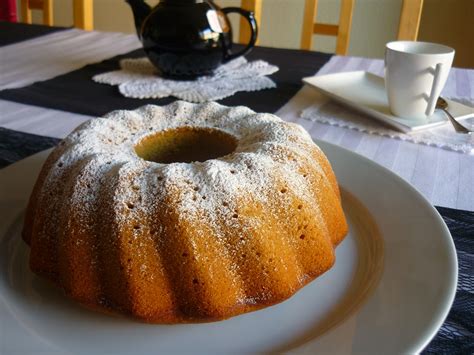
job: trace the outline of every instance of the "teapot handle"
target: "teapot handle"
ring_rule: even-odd
[[[232,53],[227,48],[227,53],[224,54],[224,62],[227,62],[240,56],[246,54],[253,48],[255,44],[257,39],[258,29],[256,21],[253,12],[244,10],[244,9],[236,7],[228,7],[220,10],[226,15],[233,12],[237,13],[246,18],[249,23],[251,31],[250,41],[242,50],[236,53]]]

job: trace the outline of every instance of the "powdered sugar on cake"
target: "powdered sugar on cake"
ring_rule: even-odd
[[[308,153],[308,147],[314,144],[307,132],[301,126],[285,122],[272,114],[258,114],[245,107],[226,107],[215,103],[195,104],[179,101],[164,107],[148,105],[133,111],[114,111],[101,118],[93,119],[78,127],[57,149],[56,169],[52,169],[44,186],[43,194],[53,187],[61,177],[63,171],[76,164],[89,188],[78,189],[70,198],[78,200],[73,204],[79,208],[90,208],[97,190],[107,183],[102,177],[112,170],[118,178],[114,183],[114,207],[127,213],[114,213],[118,225],[140,213],[154,208],[154,204],[164,203],[168,191],[180,191],[179,208],[186,218],[200,218],[204,215],[213,224],[214,215],[226,216],[229,224],[235,223],[239,214],[233,202],[237,195],[240,200],[251,199],[254,204],[257,199],[262,205],[268,204],[268,197],[274,195],[276,191],[269,191],[269,186],[279,186],[282,208],[286,208],[284,194],[288,190],[301,200],[311,203],[314,192],[309,187],[301,170],[302,165],[312,161],[313,167],[323,174],[321,167]],[[223,157],[202,162],[163,164],[144,160],[136,154],[135,147],[144,137],[157,132],[182,126],[203,127],[219,129],[235,137],[238,143],[234,152]],[[82,168],[80,162],[85,160],[89,161]],[[247,223],[253,223],[249,217]],[[213,227],[219,228],[216,222]]]

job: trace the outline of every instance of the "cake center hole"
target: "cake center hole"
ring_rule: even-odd
[[[183,162],[187,163],[194,162],[203,162],[207,160],[221,157],[231,153],[237,148],[237,141],[233,136],[218,129],[209,128],[189,127],[185,126],[158,132],[150,135],[141,140],[134,148],[138,156],[146,160],[166,164],[177,162]]]

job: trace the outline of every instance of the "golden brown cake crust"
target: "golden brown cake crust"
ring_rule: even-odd
[[[347,233],[347,226],[341,206],[338,186],[329,162],[304,129],[270,114],[257,114],[245,107],[230,108],[213,103],[196,105],[180,101],[164,107],[148,105],[134,111],[115,111],[105,117],[92,120],[80,126],[53,151],[43,167],[31,196],[26,215],[23,238],[31,247],[30,265],[34,272],[53,281],[70,297],[90,308],[127,315],[147,322],[160,323],[204,322],[224,319],[281,302],[332,266],[335,258],[334,249]],[[198,162],[160,163],[143,159],[137,154],[170,159],[161,149],[147,149],[147,142],[159,141],[157,133],[188,131],[193,143],[217,131],[215,148],[223,138],[229,145],[222,150],[224,156]],[[186,150],[189,140],[178,143]],[[196,135],[197,130],[208,133]]]

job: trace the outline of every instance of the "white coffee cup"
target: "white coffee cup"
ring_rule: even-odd
[[[395,41],[386,44],[385,61],[385,83],[390,109],[395,116],[412,119],[425,119],[433,114],[437,100],[446,82],[451,67],[455,52],[452,48],[439,44],[423,42],[403,41]]]

